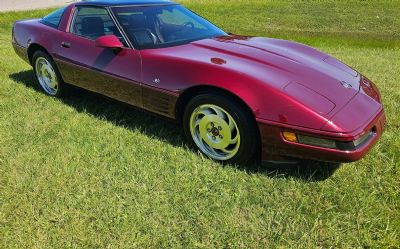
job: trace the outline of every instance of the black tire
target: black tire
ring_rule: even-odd
[[[260,138],[257,126],[254,118],[248,109],[244,105],[234,98],[226,94],[206,93],[201,93],[190,100],[185,109],[182,121],[185,135],[191,145],[201,151],[205,155],[213,159],[222,163],[243,165],[248,163],[257,156],[260,149]],[[203,151],[195,142],[190,129],[191,123],[191,117],[195,109],[203,105],[214,105],[223,109],[232,117],[236,124],[240,135],[240,145],[235,155],[231,158],[224,160],[220,160],[213,158]]]
[[[47,95],[55,97],[59,97],[64,93],[66,85],[62,79],[61,75],[54,61],[50,55],[43,51],[39,50],[34,52],[32,59],[32,65],[35,76],[35,78],[39,86],[43,92]],[[57,88],[55,92],[52,92],[46,89],[41,83],[39,79],[39,75],[37,71],[36,65],[37,61],[42,58],[44,58],[51,66],[54,71],[55,75],[55,79],[57,83]]]

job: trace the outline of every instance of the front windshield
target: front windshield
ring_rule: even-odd
[[[180,5],[157,5],[153,6],[141,6],[134,7],[130,6],[124,7],[116,7],[112,9],[114,13],[133,45],[138,48],[155,48],[173,46],[187,43],[193,41],[217,36],[226,35],[226,33],[206,20]]]

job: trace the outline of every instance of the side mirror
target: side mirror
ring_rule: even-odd
[[[95,46],[98,47],[116,49],[122,49],[123,47],[123,45],[119,39],[114,35],[106,35],[98,37],[95,41]]]

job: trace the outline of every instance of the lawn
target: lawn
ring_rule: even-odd
[[[244,1],[185,0],[184,4],[230,32],[283,38],[302,42],[334,55],[357,69],[375,82],[381,91],[388,120],[387,129],[378,145],[361,161],[343,165],[331,175],[323,166],[319,171],[307,166],[277,169],[251,165],[239,167],[219,165],[188,148],[178,125],[83,90],[74,90],[62,99],[48,97],[41,93],[35,83],[31,68],[16,56],[10,44],[11,26],[14,20],[42,16],[51,10],[0,13],[0,248],[68,248],[72,247],[113,248],[217,247],[221,248],[326,247],[400,247],[400,138],[400,36],[400,1]]]

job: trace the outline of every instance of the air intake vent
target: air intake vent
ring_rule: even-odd
[[[176,96],[154,89],[150,88],[143,88],[143,104],[144,108],[148,110],[159,114],[165,116],[172,118],[174,118],[175,114],[174,108],[177,98]]]

